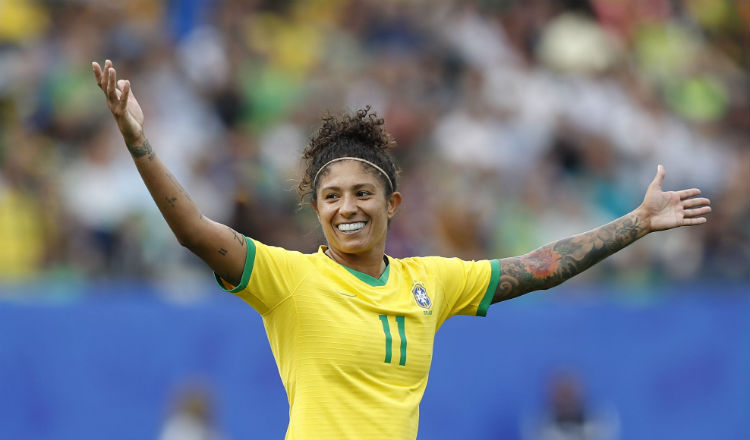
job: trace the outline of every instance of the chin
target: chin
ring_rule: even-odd
[[[362,253],[366,251],[366,249],[364,246],[352,245],[341,245],[336,248],[336,250],[343,253],[350,254],[357,254]]]
[[[337,240],[335,245],[335,249],[340,252],[350,254],[356,254],[365,252],[371,248],[368,244],[357,241],[347,241]]]

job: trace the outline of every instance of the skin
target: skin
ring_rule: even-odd
[[[694,188],[677,191],[662,191],[666,171],[659,165],[654,179],[648,187],[642,204],[632,212],[599,228],[554,242],[521,256],[500,259],[501,276],[493,303],[519,296],[530,291],[548,289],[559,284],[651,232],[706,223],[705,215],[711,211],[709,200],[700,196],[700,190]],[[154,200],[179,242],[201,258],[223,279],[236,286],[244,269],[247,247],[242,236],[228,226],[213,221],[202,215],[186,191],[159,159],[145,136],[143,113],[131,89],[129,81],[116,79],[116,71],[108,59],[102,67],[94,61],[92,67],[97,83],[106,96],[106,101],[138,170]],[[339,263],[377,278],[385,269],[384,256],[388,222],[395,215],[402,200],[401,193],[395,192],[388,197],[383,184],[366,165],[356,161],[343,161],[332,164],[320,181],[312,206],[317,215],[328,244],[327,255]],[[337,229],[337,224],[364,221],[366,226],[359,231],[347,234]]]
[[[341,264],[372,276],[378,278],[385,269],[384,256],[388,222],[396,213],[402,199],[400,192],[395,192],[388,196],[382,181],[375,176],[368,165],[357,161],[345,160],[328,165],[327,172],[320,180],[312,206],[317,216],[328,244],[327,255]],[[366,222],[363,228],[355,232],[342,232],[336,226],[343,223],[361,222]]]
[[[166,168],[152,148],[145,135],[143,113],[128,81],[116,79],[116,71],[108,59],[103,68],[96,62],[92,63],[93,72],[98,85],[105,95],[107,104],[116,122],[136,166],[146,186],[160,211],[179,242],[206,262],[223,279],[234,285],[239,283],[244,267],[247,249],[246,243],[242,236],[228,226],[213,221],[203,216],[185,189],[171,172]]]
[[[659,165],[655,177],[648,188],[642,204],[635,210],[624,216],[596,229],[551,243],[522,256],[500,259],[501,275],[498,286],[493,299],[493,303],[513,298],[531,291],[548,289],[557,285],[597,263],[649,233],[684,226],[700,225],[708,221],[703,216],[711,211],[709,198],[698,197],[700,190],[695,188],[678,191],[663,191],[662,186],[665,176],[664,166]]]

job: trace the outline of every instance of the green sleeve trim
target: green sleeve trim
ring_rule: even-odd
[[[491,270],[491,277],[486,291],[475,315],[484,317],[486,315],[495,293],[500,279],[500,265],[499,260],[490,260]]]
[[[228,292],[236,293],[245,289],[248,285],[253,268],[256,251],[256,247],[254,241],[248,237],[244,237],[247,244],[247,251],[245,264],[240,282],[238,285],[231,289],[227,289],[219,276],[214,272],[214,276],[221,289]]]

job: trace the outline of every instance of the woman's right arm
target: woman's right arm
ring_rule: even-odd
[[[244,269],[247,247],[244,237],[229,227],[213,221],[203,216],[187,192],[154,152],[145,135],[143,127],[144,119],[142,111],[126,80],[116,81],[116,72],[110,60],[106,60],[103,70],[96,61],[91,64],[99,87],[104,91],[108,105],[117,123],[126,145],[145,184],[160,211],[179,242],[202,259],[223,279],[235,285],[239,284]]]

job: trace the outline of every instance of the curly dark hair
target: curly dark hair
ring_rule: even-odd
[[[388,179],[378,170],[368,165],[367,166],[382,182],[386,190],[386,198],[396,191],[397,183],[398,169],[392,157],[387,150],[394,147],[396,143],[389,134],[385,131],[383,119],[378,117],[375,112],[371,112],[369,105],[351,115],[333,116],[329,114],[322,118],[323,123],[319,130],[313,135],[302,156],[306,168],[298,189],[301,202],[309,195],[314,203],[316,199],[317,182],[327,173],[326,169],[320,170],[323,166],[332,160],[342,157],[355,157],[366,160],[375,164],[387,173]],[[314,176],[319,173],[317,181]]]

